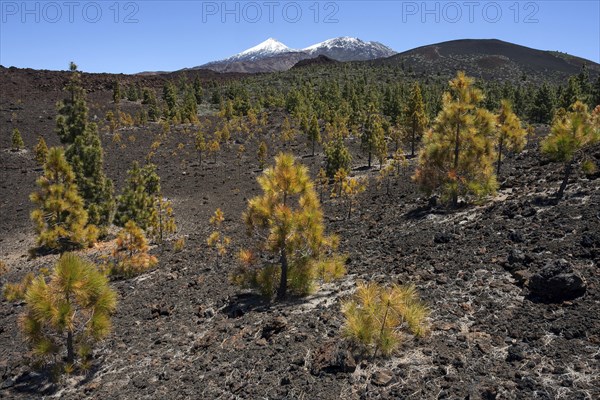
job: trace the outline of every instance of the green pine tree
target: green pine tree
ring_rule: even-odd
[[[376,110],[375,104],[371,103],[368,108],[368,112],[361,138],[361,142],[363,149],[368,155],[368,167],[370,168],[372,164],[372,158],[373,154],[381,159],[381,156],[385,150],[386,146],[384,131],[380,114]]]
[[[43,166],[46,162],[48,154],[48,148],[46,143],[43,137],[40,136],[38,142],[35,147],[34,149],[34,153],[36,161],[39,165]]]
[[[92,225],[87,225],[88,217],[83,201],[78,192],[75,182],[75,175],[66,160],[62,148],[50,148],[47,161],[44,167],[44,175],[37,180],[39,190],[31,194],[31,201],[38,207],[30,214],[38,234],[37,245],[50,250],[64,251],[88,246],[95,242],[98,232],[97,228]]]
[[[573,169],[576,164],[580,162],[589,169],[594,169],[593,161],[586,155],[586,151],[592,145],[596,143],[600,140],[600,115],[591,116],[588,110],[587,105],[577,100],[572,106],[570,111],[562,119],[555,119],[548,137],[543,141],[541,146],[542,152],[546,154],[554,161],[563,163],[564,169],[563,180],[555,196],[559,201],[563,196]]]
[[[130,220],[135,222],[137,226],[145,230],[149,230],[155,222],[156,217],[155,210],[155,205],[156,199],[160,197],[160,178],[156,172],[156,166],[153,164],[148,164],[141,168],[136,160],[128,172],[128,178],[122,193],[118,198],[117,212],[115,218],[115,224],[119,226],[124,226]]]
[[[274,294],[277,278],[279,282],[276,298],[283,299],[287,296],[288,288],[296,294],[302,295],[309,294],[320,274],[324,280],[336,278],[344,274],[344,258],[336,254],[335,250],[339,240],[333,236],[325,236],[323,217],[317,194],[306,167],[296,162],[293,155],[281,153],[275,159],[275,166],[269,168],[257,179],[264,194],[255,197],[248,202],[248,207],[244,214],[244,220],[248,228],[248,233],[255,241],[255,247],[243,250],[240,255],[242,263],[233,280],[241,285],[259,288],[264,295],[270,297]]]
[[[411,156],[415,157],[415,151],[417,143],[420,141],[424,133],[428,121],[425,111],[425,105],[422,97],[420,85],[415,81],[408,103],[404,112],[404,127],[408,137],[407,138],[410,143],[411,151]]]
[[[318,122],[316,115],[313,115],[308,126],[307,137],[312,147],[312,156],[316,155],[315,154],[315,149],[316,143],[320,142],[321,140],[319,123]]]
[[[336,133],[329,142],[325,144],[325,151],[326,173],[329,178],[333,178],[336,172],[340,169],[349,170],[352,157],[344,142],[343,137]]]
[[[451,201],[453,207],[457,207],[459,195],[472,195],[479,197],[496,192],[497,184],[493,166],[495,155],[492,137],[495,126],[495,118],[493,114],[479,106],[484,98],[481,90],[473,86],[473,79],[466,76],[463,72],[459,72],[456,78],[450,81],[450,91],[443,94],[443,107],[436,119],[432,130],[427,133],[424,139],[424,147],[419,160],[419,166],[414,179],[428,192],[441,188],[444,199]]]
[[[18,151],[24,148],[24,143],[19,130],[17,128],[13,129],[12,142],[12,151]]]
[[[498,128],[496,133],[497,147],[497,151],[498,155],[497,160],[497,167],[496,174],[500,176],[503,155],[506,150],[520,152],[524,147],[526,143],[526,139],[527,131],[521,126],[521,122],[512,110],[512,104],[507,100],[501,100],[500,112],[497,118],[497,126]]]
[[[97,125],[88,121],[88,109],[85,97],[85,92],[81,83],[81,76],[72,62],[71,67],[71,77],[67,86],[69,96],[58,105],[58,114],[56,126],[56,131],[62,143],[67,145],[65,155],[75,174],[75,178],[79,192],[84,200],[86,209],[89,215],[90,223],[94,224],[105,230],[111,225],[114,212],[114,191],[112,181],[105,176],[103,169],[103,150],[98,132]]]
[[[81,366],[88,370],[91,357],[92,345],[107,336],[111,330],[110,316],[116,309],[116,292],[110,288],[107,277],[100,273],[94,264],[71,253],[65,253],[58,261],[48,280],[42,274],[34,279],[27,288],[25,295],[25,312],[21,319],[21,328],[34,355],[44,361],[54,359],[66,349],[67,368],[72,368],[77,356],[81,359]]]

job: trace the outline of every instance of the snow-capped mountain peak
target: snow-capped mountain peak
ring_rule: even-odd
[[[292,49],[275,39],[270,38],[257,45],[226,59],[205,64],[201,67],[221,72],[266,72],[287,70],[301,60],[323,56],[339,61],[354,61],[369,60],[391,56],[397,53],[392,49],[378,42],[365,42],[355,37],[336,37],[300,50]]]
[[[354,46],[359,45],[365,43],[363,41],[357,38],[349,37],[340,37],[336,38],[329,39],[324,41],[310,46],[303,49],[303,51],[312,52],[319,49],[326,48],[338,47],[343,46]]]
[[[397,53],[394,50],[378,42],[366,42],[358,38],[350,37],[337,37],[308,47],[302,50],[313,56],[324,55],[340,61],[346,61],[367,60],[392,56]]]
[[[228,60],[235,61],[250,60],[254,60],[268,57],[283,53],[291,52],[295,51],[284,44],[273,38],[269,38],[261,43],[242,52],[229,58]]]

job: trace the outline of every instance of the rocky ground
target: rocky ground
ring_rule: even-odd
[[[16,325],[24,305],[0,301],[0,398],[58,397],[63,398],[286,398],[311,399],[348,398],[591,399],[600,397],[600,302],[598,264],[600,256],[600,178],[575,173],[563,201],[556,205],[546,201],[560,184],[560,166],[543,161],[534,142],[519,156],[509,158],[504,166],[501,189],[495,198],[451,212],[430,204],[410,181],[410,171],[393,183],[389,196],[373,182],[377,171],[361,168],[366,162],[354,149],[355,174],[371,176],[371,183],[350,219],[337,199],[324,201],[327,230],[341,235],[341,249],[349,255],[348,274],[341,282],[323,285],[310,297],[271,304],[228,283],[228,276],[237,259],[231,254],[218,267],[206,244],[209,217],[218,206],[226,213],[225,231],[232,236],[235,250],[246,242],[241,216],[248,198],[258,194],[256,142],[233,136],[249,148],[239,167],[234,144],[200,166],[193,145],[192,130],[181,127],[172,131],[155,156],[164,194],[173,200],[180,236],[187,238],[185,248],[177,253],[170,242],[152,249],[161,262],[156,268],[135,278],[112,282],[120,297],[112,335],[99,345],[90,374],[67,376],[57,383],[27,365],[28,352]],[[53,265],[56,255],[28,260],[28,249],[35,244],[28,197],[41,171],[30,152],[41,134],[51,145],[58,142],[54,132],[55,102],[63,96],[59,89],[64,79],[49,73],[39,75],[3,69],[0,75],[0,257],[10,270],[0,277],[0,284],[19,280],[25,273]],[[395,356],[378,360],[360,359],[341,338],[342,317],[339,301],[351,294],[358,280],[414,283],[431,310],[431,333],[421,340],[407,336]],[[155,123],[141,128],[122,129],[123,143],[114,143],[109,132],[103,131],[107,174],[121,188],[132,160],[143,160],[160,128]],[[89,95],[91,114],[101,118],[110,106],[111,91],[100,83]],[[315,174],[322,161],[322,154],[310,158],[302,140],[288,146]],[[12,128],[19,127],[28,151],[9,151]],[[260,139],[269,140],[280,124],[281,114],[275,112]],[[94,260],[103,252],[102,245],[85,252]],[[215,116],[201,120],[209,131],[214,125]],[[270,157],[281,145],[268,141]],[[122,108],[130,112],[140,105],[124,102]],[[592,153],[600,161],[600,147]]]

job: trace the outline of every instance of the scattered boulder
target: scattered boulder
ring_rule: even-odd
[[[343,342],[335,341],[328,341],[316,350],[311,367],[311,373],[317,375],[321,372],[331,373],[350,372],[354,372],[356,368],[356,362],[350,351],[342,345]]]
[[[443,232],[439,232],[435,234],[434,239],[434,243],[441,244],[449,243],[453,238],[453,235],[450,233]]]
[[[388,386],[394,379],[394,375],[392,371],[386,369],[384,370],[379,370],[372,374],[371,379],[371,381],[374,385],[379,386]]]
[[[525,359],[525,350],[523,346],[518,344],[516,344],[509,347],[507,352],[506,361],[510,362],[517,361],[521,361]]]
[[[279,333],[285,329],[287,325],[287,319],[282,316],[277,316],[263,326],[261,337],[264,339],[270,339],[274,335]]]
[[[586,291],[586,285],[585,281],[580,275],[573,271],[572,265],[564,259],[549,261],[539,272],[531,276],[529,283],[529,289],[532,295],[548,301],[557,301],[570,300],[582,296]]]
[[[523,234],[522,236],[521,232],[514,230],[510,230],[508,237],[512,242],[517,243],[523,243],[524,241]]]

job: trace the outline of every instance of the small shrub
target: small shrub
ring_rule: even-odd
[[[368,352],[373,347],[373,358],[380,352],[385,356],[390,355],[400,344],[402,339],[401,328],[407,330],[416,336],[424,336],[428,331],[426,320],[429,314],[428,308],[419,299],[415,287],[411,285],[407,286],[393,285],[387,289],[375,283],[359,283],[354,299],[345,302],[341,307],[346,320],[343,330],[343,335],[351,339]]]
[[[173,249],[175,252],[179,252],[183,251],[186,242],[184,237],[181,237],[175,241],[173,245]]]
[[[12,151],[18,151],[24,148],[24,143],[20,133],[18,129],[16,127],[13,131],[12,140]]]
[[[29,273],[18,283],[8,283],[5,287],[3,292],[4,296],[7,300],[12,302],[25,300],[25,295],[26,291],[35,277],[33,273]]]
[[[36,145],[34,149],[34,153],[35,159],[38,164],[42,166],[46,163],[49,151],[46,143],[43,137],[40,136],[37,144]]]
[[[56,358],[66,346],[66,370],[73,370],[76,354],[84,363],[89,362],[93,344],[107,336],[111,329],[110,315],[116,310],[116,293],[109,287],[107,278],[99,272],[94,264],[71,253],[66,253],[59,259],[48,281],[41,275],[31,280],[25,291],[26,310],[20,319],[20,325],[34,356],[42,362]]]
[[[227,254],[227,248],[230,244],[231,240],[228,236],[224,235],[223,230],[222,224],[224,220],[224,214],[219,207],[210,219],[210,224],[214,229],[214,230],[207,239],[207,243],[209,247],[214,248],[216,255],[216,265],[218,269],[221,257]]]
[[[142,229],[137,226],[131,219],[126,223],[124,228],[117,234],[117,246],[114,252],[115,262],[110,273],[116,275],[120,275],[128,277],[136,275],[141,273],[156,265],[158,261],[155,257],[148,254],[148,244]]]

